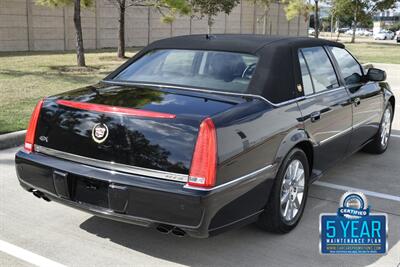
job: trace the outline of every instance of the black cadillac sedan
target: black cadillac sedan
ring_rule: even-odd
[[[282,233],[288,232],[297,225],[304,211],[309,185],[339,160],[361,149],[378,154],[384,152],[388,146],[396,100],[385,80],[386,72],[372,67],[366,72],[356,59],[339,43],[309,38],[270,37],[251,35],[191,35],[171,38],[155,42],[145,48],[103,80],[95,85],[45,98],[38,103],[32,115],[23,149],[16,154],[16,169],[21,186],[38,197],[48,201],[53,200],[103,217],[153,228],[162,232],[204,238],[230,228],[256,222],[262,229]]]

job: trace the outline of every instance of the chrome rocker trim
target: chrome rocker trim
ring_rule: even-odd
[[[184,188],[189,189],[203,191],[214,191],[223,188],[235,185],[236,184],[241,182],[242,181],[250,179],[259,174],[276,166],[272,164],[271,164],[254,171],[245,175],[234,179],[228,182],[218,185],[217,186],[208,188],[202,187],[191,186],[187,184],[184,187]]]

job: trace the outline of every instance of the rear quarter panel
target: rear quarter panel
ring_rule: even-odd
[[[256,99],[236,107],[218,115],[214,119],[217,128],[218,150],[218,155],[217,184],[221,184],[250,173],[269,165],[277,164],[281,157],[278,152],[283,142],[287,142],[285,139],[287,135],[295,130],[299,130],[303,129],[303,124],[298,120],[301,116],[297,104],[295,103],[280,107],[275,107],[265,101]]]
[[[241,221],[245,218],[252,218],[263,210],[268,201],[275,179],[276,173],[284,156],[299,141],[296,137],[304,137],[303,124],[298,120],[301,116],[297,104],[293,103],[282,107],[275,107],[262,100],[257,99],[240,105],[213,118],[217,128],[218,150],[217,184],[223,184],[273,164],[273,170],[248,180],[235,188],[235,192],[230,192],[237,197],[227,204],[216,213],[210,225],[210,229],[217,229],[222,226]]]

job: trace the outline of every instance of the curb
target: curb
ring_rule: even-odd
[[[21,130],[23,131],[19,131],[5,134],[0,135],[0,150],[19,146],[23,144],[24,142],[26,131],[27,130]]]

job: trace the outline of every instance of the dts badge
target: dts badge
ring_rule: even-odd
[[[388,223],[386,214],[370,213],[370,208],[366,196],[360,192],[347,192],[341,197],[340,204],[337,214],[321,214],[320,219],[320,252],[323,254],[383,254],[387,252],[387,241]]]

